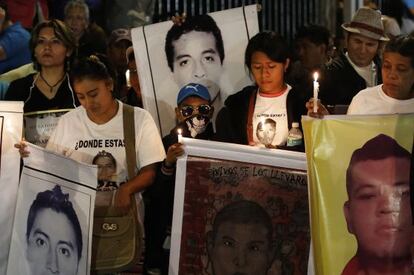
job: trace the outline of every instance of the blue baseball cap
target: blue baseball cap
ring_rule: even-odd
[[[201,98],[210,102],[211,100],[210,95],[208,89],[204,86],[200,84],[192,83],[190,83],[181,88],[178,94],[177,99],[177,105],[178,105],[187,98],[191,96],[197,96]]]

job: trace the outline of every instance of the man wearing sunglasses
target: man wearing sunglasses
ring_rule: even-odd
[[[175,109],[177,124],[163,140],[164,147],[167,153],[166,158],[158,171],[156,180],[152,186],[147,190],[145,195],[146,201],[150,203],[150,207],[146,207],[145,219],[146,241],[146,254],[144,268],[152,274],[168,274],[169,252],[169,238],[171,227],[172,219],[175,183],[175,169],[177,158],[183,154],[184,150],[181,143],[178,142],[177,132],[180,128],[183,137],[209,140],[213,139],[214,134],[211,121],[215,109],[211,105],[211,99],[209,91],[206,87],[200,84],[190,83],[181,88],[177,97],[177,106]]]

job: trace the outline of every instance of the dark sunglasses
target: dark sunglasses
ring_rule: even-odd
[[[194,112],[196,109],[200,115],[209,115],[212,108],[210,105],[206,104],[201,104],[203,105],[196,106],[186,105],[188,106],[183,106],[180,110],[181,114],[185,117],[191,116]]]

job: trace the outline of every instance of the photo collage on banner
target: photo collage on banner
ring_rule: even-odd
[[[1,131],[0,140],[0,150],[1,154],[0,161],[0,200],[1,204],[0,211],[0,226],[1,230],[0,239],[0,275],[6,274],[7,265],[9,250],[7,249],[10,245],[13,223],[14,213],[17,197],[17,193],[19,181],[20,156],[18,150],[14,149],[14,144],[19,142],[22,138],[23,118],[23,102],[0,101],[0,127]]]
[[[335,274],[369,274],[373,271],[377,274],[411,274],[413,261],[414,229],[410,199],[410,178],[414,132],[414,114],[382,115],[329,116],[322,119],[303,118],[302,123],[304,131],[309,177],[311,233],[316,274],[326,275]]]
[[[97,168],[92,165],[86,165],[65,157],[45,150],[29,143],[27,148],[30,152],[30,157],[25,158],[18,193],[7,271],[6,275],[21,274],[31,274],[36,275],[53,273],[54,274],[68,274],[87,275],[90,271],[91,247],[92,243],[93,215],[96,191]]]
[[[175,111],[177,96],[180,88],[190,83],[200,83],[208,88],[212,102],[217,114],[228,95],[235,93],[252,83],[244,66],[244,52],[249,39],[257,33],[259,29],[256,4],[245,7],[216,12],[205,15],[200,15],[189,18],[180,26],[174,25],[172,21],[168,21],[132,29],[132,37],[144,106],[151,114],[159,127],[162,136],[166,135],[175,125]]]
[[[308,262],[310,240],[307,181],[305,157],[303,153],[261,149],[247,146],[189,139],[184,139],[187,157],[178,160],[177,169],[170,261],[170,274],[306,274]]]

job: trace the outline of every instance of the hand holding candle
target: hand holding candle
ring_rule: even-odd
[[[178,138],[178,142],[181,143],[183,142],[182,129],[178,128],[177,130]]]
[[[318,80],[318,73],[316,72],[312,75],[314,76],[313,87],[313,112],[316,113],[317,113],[318,105],[318,100],[319,84],[317,80]]]

